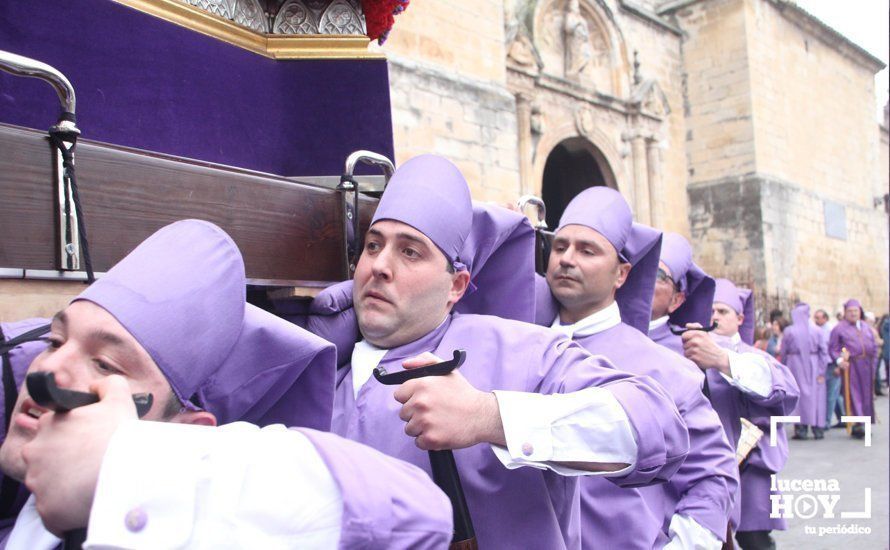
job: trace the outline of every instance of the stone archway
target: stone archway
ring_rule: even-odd
[[[544,164],[541,193],[542,198],[547,206],[547,226],[555,229],[566,206],[576,195],[585,189],[595,186],[605,186],[616,188],[614,172],[601,151],[584,137],[572,137],[559,142],[549,153]]]

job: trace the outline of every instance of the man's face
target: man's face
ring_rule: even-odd
[[[685,293],[678,290],[677,286],[672,277],[673,275],[667,265],[663,262],[659,262],[659,266],[655,286],[652,304],[652,319],[658,319],[672,313],[685,302],[686,297]]]
[[[856,323],[860,318],[861,311],[860,311],[859,307],[854,306],[852,307],[845,308],[844,315],[844,319],[850,323]]]
[[[828,317],[826,313],[821,311],[817,311],[814,315],[814,320],[816,325],[820,327],[824,326],[828,322]]]
[[[467,272],[449,273],[447,269],[448,261],[439,248],[421,232],[403,223],[390,220],[383,220],[374,224],[367,233],[363,252],[357,264],[354,279],[353,296],[359,327],[364,338],[378,347],[391,348],[411,342],[435,329],[466,290],[469,279]]]
[[[561,319],[565,322],[575,322],[609,305],[614,299],[614,292],[623,285],[630,270],[630,264],[620,262],[617,252],[611,243],[602,235],[589,227],[578,225],[568,225],[559,230],[554,239],[549,259],[546,277],[552,292],[561,305]]]
[[[164,406],[172,396],[170,385],[153,360],[132,335],[106,310],[89,301],[77,301],[56,315],[52,322],[46,350],[36,357],[28,369],[28,373],[40,371],[52,372],[59,387],[80,391],[89,391],[90,384],[112,374],[119,374],[127,379],[134,393],[151,392],[155,398],[153,406],[145,418],[156,420],[162,419]],[[21,447],[35,436],[38,424],[37,418],[46,410],[34,403],[23,384],[16,402],[8,433],[0,451],[0,470],[20,481],[24,479],[25,465],[21,455]]]
[[[718,323],[714,332],[719,335],[732,337],[737,333],[744,320],[744,315],[735,312],[733,308],[723,303],[715,302],[712,308],[712,322]]]

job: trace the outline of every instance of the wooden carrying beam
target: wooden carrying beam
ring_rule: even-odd
[[[75,165],[94,270],[103,273],[158,228],[180,219],[197,218],[216,223],[231,235],[243,253],[248,278],[261,284],[292,286],[339,281],[349,277],[346,261],[343,197],[339,191],[272,175],[82,140],[77,143]],[[0,123],[0,268],[7,275],[15,270],[56,270],[57,249],[52,150],[45,133]],[[377,200],[363,195],[359,212],[363,231],[367,228]]]

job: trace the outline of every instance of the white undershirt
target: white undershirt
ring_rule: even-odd
[[[616,302],[613,301],[610,305],[572,324],[566,325],[562,324],[558,315],[552,323],[551,328],[560,331],[570,338],[576,338],[594,335],[619,325],[621,322],[620,310]]]
[[[650,332],[668,323],[670,317],[666,315],[657,319],[650,321],[649,326],[649,330]]]

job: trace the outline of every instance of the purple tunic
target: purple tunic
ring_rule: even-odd
[[[846,387],[847,374],[842,376],[845,381],[844,394],[845,403],[848,415],[861,416],[871,416],[874,423],[874,386],[876,353],[877,347],[872,330],[864,321],[860,321],[860,327],[843,319],[831,332],[828,349],[832,362],[842,356],[842,349],[846,348],[850,355],[849,378],[849,388]]]
[[[620,369],[634,374],[650,376],[665,387],[674,400],[689,432],[690,450],[685,461],[668,483],[635,489],[617,487],[601,478],[587,477],[581,480],[582,543],[584,548],[652,549],[662,547],[668,541],[668,529],[673,514],[681,514],[691,518],[723,541],[738,484],[738,471],[733,447],[728,443],[718,416],[701,391],[703,372],[691,362],[659,346],[638,331],[623,323],[591,336],[581,337],[574,340],[589,351],[605,356]]]
[[[343,495],[343,513],[339,546],[342,550],[363,549],[446,549],[452,537],[452,515],[450,501],[421,470],[351,441],[330,434],[309,429],[297,429],[310,440],[325,463]]]
[[[784,430],[779,430],[775,448],[769,445],[770,416],[790,415],[798,400],[798,389],[790,370],[767,354],[743,342],[734,345],[728,337],[714,336],[718,344],[739,353],[755,353],[766,359],[772,378],[771,392],[765,397],[743,392],[733,386],[715,369],[708,369],[707,374],[713,407],[718,414],[730,443],[735,447],[738,443],[741,432],[740,418],[746,418],[764,431],[765,436],[748,456],[742,468],[740,478],[741,490],[733,514],[733,524],[741,531],[784,529],[786,525],[784,519],[770,519],[769,484],[764,485],[763,480],[782,469],[788,456],[787,441]]]
[[[784,330],[782,344],[782,359],[794,376],[800,391],[800,398],[793,414],[801,416],[801,423],[808,426],[822,427],[825,423],[827,402],[825,375],[826,367],[830,360],[827,349],[827,343],[823,332],[810,322],[810,308],[806,303],[800,303],[792,311],[793,324]]]
[[[460,372],[477,390],[510,390],[545,394],[571,392],[593,386],[607,386],[623,407],[635,432],[638,449],[636,468],[626,476],[609,480],[623,486],[639,486],[667,480],[681,464],[688,450],[688,436],[682,421],[662,388],[646,377],[632,377],[614,369],[604,360],[594,357],[556,332],[532,325],[489,316],[453,314],[437,329],[414,342],[388,351],[380,365],[390,371],[401,370],[401,361],[429,350],[441,357],[450,357],[454,349],[467,349],[468,357]],[[528,467],[510,470],[502,465],[487,444],[454,451],[480,547],[497,548],[580,548],[580,536],[575,495],[579,484],[576,478]],[[392,397],[395,388],[368,381],[354,398],[351,367],[346,366],[338,372],[333,431],[430,471],[427,454],[416,447],[413,439],[404,434],[404,422],[397,417],[401,405]],[[342,316],[310,318],[310,326],[317,328],[342,322]],[[326,332],[335,332],[334,326],[328,326]]]
[[[654,342],[684,357],[684,351],[682,342],[682,338],[678,335],[671,333],[670,328],[670,322],[669,322],[650,330],[648,334],[649,338]]]

